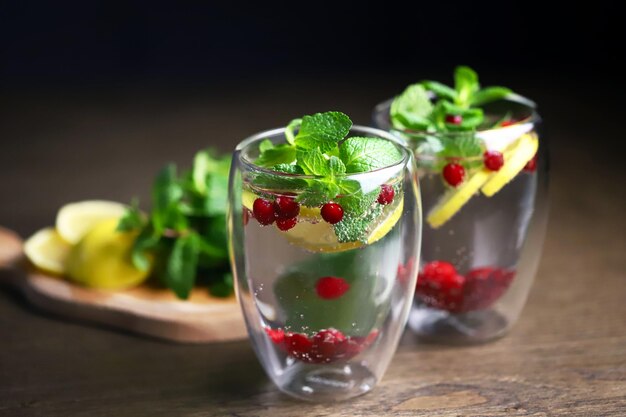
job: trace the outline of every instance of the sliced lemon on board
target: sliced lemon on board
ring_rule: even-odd
[[[481,190],[485,196],[490,197],[494,195],[521,172],[526,164],[533,158],[537,151],[538,147],[538,139],[536,134],[525,134],[517,141],[514,147],[507,152],[508,155],[504,164],[499,171],[495,172],[491,178],[485,183]]]
[[[149,269],[145,271],[139,270],[132,264],[131,255],[136,232],[120,232],[116,230],[118,219],[109,219],[98,223],[91,228],[78,243],[71,249],[67,262],[67,274],[72,280],[88,287],[106,289],[122,289],[135,286],[146,280],[150,273]]]
[[[72,246],[64,240],[54,228],[45,228],[40,230],[30,237],[24,244],[24,252],[29,261],[39,269],[56,274],[64,274],[66,269],[66,263]]]
[[[123,216],[126,210],[126,206],[120,203],[110,201],[98,200],[88,200],[64,205],[58,212],[56,220],[56,228],[60,236],[66,241],[71,244],[75,244],[79,242],[84,235],[96,224],[104,220],[113,219],[118,219]]]
[[[457,188],[447,191],[439,201],[430,211],[426,219],[430,226],[435,229],[440,227],[456,214],[469,200],[487,181],[494,173],[486,168],[482,168],[471,176],[468,180],[463,183]]]

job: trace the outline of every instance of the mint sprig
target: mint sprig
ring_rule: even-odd
[[[192,169],[179,174],[175,165],[170,164],[163,168],[156,177],[152,189],[152,211],[146,216],[142,215],[137,204],[133,203],[119,223],[118,230],[135,230],[139,232],[133,246],[132,261],[137,268],[145,270],[150,266],[148,255],[153,254],[155,261],[153,273],[180,298],[187,299],[194,285],[202,278],[206,281],[212,294],[219,296],[226,296],[232,294],[232,280],[229,276],[226,229],[225,224],[230,157],[216,157],[211,151],[199,151],[195,156]]]
[[[398,163],[403,157],[396,145],[383,139],[368,137],[347,137],[353,122],[342,112],[328,112],[304,116],[289,123],[285,130],[286,143],[277,145],[265,140],[259,146],[260,154],[255,163],[261,166],[272,166],[272,170],[282,173],[255,173],[252,183],[260,189],[297,192],[297,201],[305,206],[318,207],[330,201],[338,201],[343,206],[347,226],[345,230],[340,226],[338,235],[342,239],[352,239],[357,240],[363,237],[368,220],[363,218],[378,197],[378,189],[365,195],[358,180],[346,178],[346,174],[367,172]],[[297,175],[305,174],[316,178],[302,178]],[[282,174],[294,174],[293,177]],[[365,219],[362,221],[352,221],[357,219]]]
[[[403,93],[395,98],[390,109],[390,119],[394,129],[415,131],[410,137],[416,141],[415,146],[421,151],[430,151],[443,158],[467,158],[480,156],[484,150],[480,140],[474,133],[485,124],[485,116],[481,106],[497,100],[506,99],[524,103],[534,107],[534,103],[505,87],[497,86],[481,88],[477,72],[466,66],[458,66],[454,73],[454,88],[436,81],[427,80],[408,86]],[[429,135],[429,133],[455,133],[446,139],[446,135]],[[460,124],[450,120],[455,116],[460,118]],[[472,164],[460,161],[468,167]]]

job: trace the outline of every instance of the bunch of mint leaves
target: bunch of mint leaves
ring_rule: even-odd
[[[365,239],[367,229],[373,215],[372,207],[379,193],[378,189],[364,193],[359,182],[345,175],[371,171],[398,163],[402,158],[402,154],[395,144],[387,140],[370,137],[347,137],[353,123],[345,113],[333,111],[304,116],[288,123],[285,132],[285,143],[275,144],[267,138],[259,146],[260,156],[255,160],[255,164],[279,173],[292,175],[276,175],[269,173],[257,174],[251,183],[260,188],[296,192],[298,202],[309,207],[317,207],[332,201],[339,202],[344,211],[344,219],[333,226],[340,242]],[[305,179],[298,175],[313,176]]]
[[[494,126],[485,126],[485,116],[482,106],[488,103],[503,99],[521,102],[534,107],[531,101],[515,93],[508,88],[499,86],[481,88],[477,72],[466,66],[458,66],[454,73],[454,88],[435,81],[427,80],[408,86],[403,93],[393,100],[390,110],[390,120],[396,130],[416,132],[409,137],[415,141],[419,152],[437,155],[442,160],[446,158],[469,158],[481,156],[484,150],[480,140],[475,134],[478,128]],[[457,124],[445,120],[450,116],[460,116],[461,122]],[[427,133],[450,133],[442,135],[431,135]],[[503,120],[498,120],[494,125],[499,125]]]
[[[132,262],[138,269],[145,270],[150,267],[150,257],[154,260],[153,275],[157,277],[181,299],[187,299],[196,282],[204,281],[212,295],[223,297],[233,294],[233,283],[228,264],[226,217],[230,157],[217,157],[209,150],[202,150],[195,155],[192,169],[178,174],[175,164],[168,164],[156,176],[152,189],[152,209],[148,215],[143,215],[135,201],[122,218],[118,226],[119,231],[138,231],[132,253]]]

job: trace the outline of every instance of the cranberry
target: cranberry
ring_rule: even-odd
[[[306,335],[298,333],[287,333],[284,337],[284,342],[288,353],[292,356],[298,359],[305,361],[309,361],[310,357],[310,351],[312,347],[313,343]]]
[[[277,344],[281,344],[284,341],[285,335],[284,331],[281,329],[271,329],[270,327],[266,327],[265,329],[266,333],[273,343]]]
[[[518,122],[514,119],[508,119],[510,120],[505,120],[500,123],[501,128],[502,127],[505,127],[510,126]]]
[[[457,115],[449,114],[445,116],[445,122],[449,124],[455,125],[459,125],[462,123],[463,119],[461,115]]]
[[[289,218],[287,219],[277,219],[276,222],[277,227],[282,231],[287,231],[294,227],[297,223],[297,218]]]
[[[265,199],[261,198],[257,198],[253,204],[253,212],[254,216],[260,224],[264,225],[268,225],[273,223],[275,219],[274,207],[272,203]]]
[[[508,271],[503,269],[488,267],[481,267],[470,270],[466,275],[466,281],[464,289],[464,293],[465,301],[463,311],[469,311],[480,310],[488,308],[503,295],[511,283],[515,275],[515,271]]]
[[[416,292],[425,304],[431,307],[445,310],[455,312],[459,311],[463,305],[463,287],[465,283],[465,278],[461,275],[459,275],[453,265],[447,262],[441,261],[434,261],[425,265],[418,277],[416,288]]]
[[[345,279],[341,278],[328,276],[329,277],[323,277],[318,280],[316,284],[316,291],[318,296],[323,299],[336,299],[342,296],[350,289],[350,285]]]
[[[532,159],[528,161],[526,165],[524,167],[524,171],[529,172],[535,172],[537,167],[537,155],[535,155]]]
[[[274,209],[277,219],[291,219],[297,217],[300,211],[300,206],[293,197],[285,196],[278,196],[274,203]]]
[[[498,151],[493,150],[484,152],[484,164],[486,168],[492,171],[498,171],[503,166],[504,162],[504,157],[502,153]]]
[[[385,184],[381,186],[381,190],[380,192],[377,200],[379,204],[385,205],[389,204],[393,201],[395,193],[393,187],[389,185]]]
[[[343,217],[344,212],[342,207],[336,203],[327,203],[322,206],[321,211],[321,215],[323,219],[327,222],[331,224],[335,224],[341,221]]]
[[[455,163],[448,163],[443,170],[443,176],[446,182],[452,186],[456,187],[462,182],[465,176],[465,170],[462,165]]]
[[[319,331],[312,339],[311,358],[316,362],[329,362],[336,359],[339,354],[343,354],[342,350],[342,346],[346,340],[345,335],[340,331],[332,328]]]

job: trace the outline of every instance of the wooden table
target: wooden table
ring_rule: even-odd
[[[35,311],[10,289],[0,289],[0,416],[148,415],[153,416],[305,416],[357,415],[376,416],[548,416],[557,415],[626,416],[626,245],[624,175],[617,144],[623,137],[615,107],[590,105],[596,97],[593,92],[560,88],[549,81],[521,90],[540,102],[553,152],[550,224],[538,277],[521,320],[507,337],[483,346],[451,347],[419,344],[407,333],[382,383],[368,395],[337,405],[314,405],[297,402],[277,392],[265,376],[247,342],[206,345],[174,345],[62,320]],[[25,235],[53,221],[54,211],[65,201],[98,197],[127,201],[137,193],[146,201],[152,174],[167,160],[189,163],[194,150],[209,144],[227,150],[249,133],[282,124],[298,114],[329,109],[342,109],[367,124],[370,106],[412,79],[372,77],[307,84],[277,81],[246,85],[239,90],[213,89],[168,92],[136,89],[101,92],[59,92],[4,95],[0,128],[0,222]],[[602,149],[598,143],[616,141]]]

